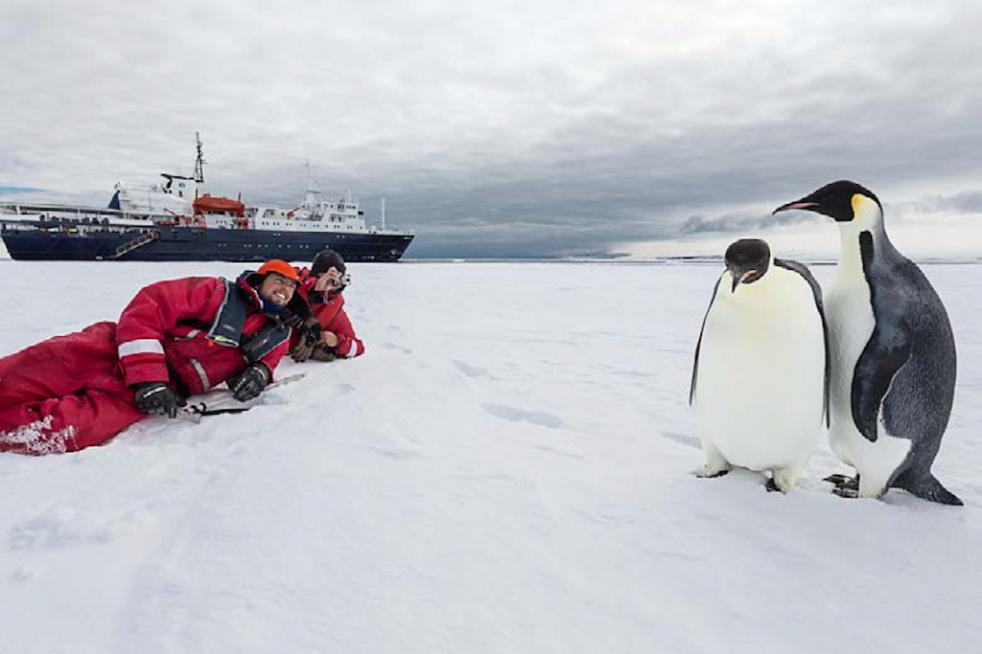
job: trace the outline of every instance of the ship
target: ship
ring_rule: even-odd
[[[211,261],[254,262],[277,258],[289,261],[310,261],[318,251],[329,248],[338,252],[349,262],[398,262],[414,238],[414,232],[386,228],[384,198],[381,207],[381,226],[368,225],[358,202],[348,194],[329,197],[313,187],[309,180],[303,201],[290,209],[269,205],[246,206],[241,200],[203,193],[204,161],[201,139],[196,133],[196,160],[192,177],[162,172],[163,182],[146,187],[137,187],[117,182],[108,207],[100,208],[59,204],[0,202],[0,234],[9,254],[14,260],[163,261]]]

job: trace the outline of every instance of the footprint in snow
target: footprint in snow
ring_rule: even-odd
[[[414,459],[420,459],[425,458],[423,454],[417,450],[413,449],[382,445],[372,444],[357,444],[358,447],[368,450],[387,458],[399,460]]]
[[[537,411],[530,411],[508,405],[489,403],[482,403],[481,407],[490,414],[495,417],[511,421],[520,422],[522,421],[553,429],[559,428],[564,424],[563,420],[559,417],[549,413]]]
[[[44,511],[15,525],[9,534],[9,549],[14,550],[33,550],[56,549],[83,544],[97,544],[110,542],[129,533],[140,526],[141,519],[140,515],[132,512],[116,516],[105,516],[94,512],[67,506],[61,506]]]
[[[389,342],[381,343],[381,347],[385,349],[394,350],[401,352],[405,354],[411,354],[412,350],[397,344]]]
[[[489,379],[493,379],[486,369],[474,366],[471,366],[463,362],[457,360],[453,360],[452,363],[457,369],[467,377],[474,378],[483,377]]]
[[[603,504],[595,507],[576,510],[580,515],[594,522],[603,524],[618,523],[634,523],[636,520],[636,510],[632,507],[610,504]]]
[[[557,448],[550,445],[536,445],[535,448],[541,451],[572,459],[583,460],[584,456],[580,453]]]
[[[699,439],[695,437],[675,432],[662,432],[662,437],[688,447],[696,449],[701,449],[701,443]]]

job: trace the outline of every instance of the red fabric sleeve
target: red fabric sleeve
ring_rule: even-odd
[[[356,335],[350,321],[343,308],[339,308],[333,319],[327,329],[335,334],[338,338],[338,343],[334,349],[336,354],[342,357],[351,358],[362,355],[365,349],[363,343]]]
[[[121,314],[116,330],[119,359],[127,385],[150,381],[165,381],[169,378],[161,340],[183,320],[197,320],[207,324],[213,321],[224,298],[225,290],[223,282],[218,278],[194,277],[155,283],[141,289]]]

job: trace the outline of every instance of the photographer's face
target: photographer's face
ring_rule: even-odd
[[[259,294],[268,301],[278,306],[285,306],[289,303],[293,296],[297,285],[294,281],[287,278],[274,272],[270,272],[265,278],[259,288]]]

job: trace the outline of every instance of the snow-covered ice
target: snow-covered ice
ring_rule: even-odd
[[[840,500],[820,478],[840,467],[822,442],[793,493],[765,493],[761,476],[744,471],[708,481],[693,476],[702,462],[694,413],[687,405],[692,350],[718,268],[708,264],[352,264],[354,284],[347,293],[349,314],[369,349],[363,358],[326,364],[285,362],[277,373],[306,372],[304,380],[269,392],[264,404],[247,413],[191,422],[149,418],[102,447],[43,459],[0,454],[0,652],[392,652],[687,652],[974,651],[978,646],[977,614],[982,602],[982,407],[982,316],[977,289],[980,266],[925,266],[950,311],[961,361],[955,409],[934,471],[967,506],[941,507],[893,490],[885,500]],[[237,264],[26,263],[0,260],[4,318],[0,323],[0,355],[118,314],[138,288],[151,281],[194,274],[237,275]],[[815,267],[821,282],[832,268]]]

